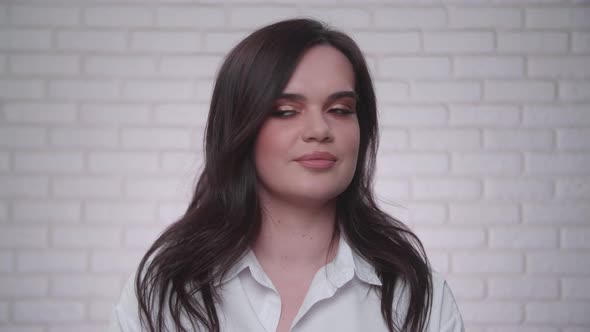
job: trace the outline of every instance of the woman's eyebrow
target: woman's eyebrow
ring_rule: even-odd
[[[341,98],[351,98],[358,102],[358,95],[353,91],[339,91],[329,95],[325,103],[329,103]],[[282,93],[278,98],[278,100],[291,100],[301,102],[308,100],[304,95],[295,93]]]

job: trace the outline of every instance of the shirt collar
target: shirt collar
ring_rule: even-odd
[[[372,285],[381,286],[382,284],[373,266],[359,255],[354,252],[343,235],[341,233],[337,253],[335,259],[331,262],[327,264],[328,275],[335,276],[336,280],[334,280],[336,284],[342,284],[346,281],[350,280],[350,276],[344,280],[341,276],[349,275],[348,271],[352,271],[359,280]],[[249,268],[254,278],[260,283],[267,286],[272,284],[264,272],[253,251],[249,248],[240,260],[228,270],[223,278],[218,280],[215,285],[225,283],[234,278],[245,269]]]

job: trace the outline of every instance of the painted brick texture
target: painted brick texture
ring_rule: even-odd
[[[447,277],[463,313],[467,331],[504,331],[580,332],[590,330],[590,82],[590,3],[577,0],[476,1],[450,0],[294,1],[228,1],[150,0],[144,4],[134,1],[6,1],[0,2],[0,332],[105,331],[112,305],[145,249],[185,208],[202,159],[202,138],[214,76],[227,50],[256,27],[287,17],[308,16],[319,18],[351,34],[366,54],[375,82],[381,122],[381,141],[377,167],[376,190],[384,208],[412,227],[423,241],[434,267]]]

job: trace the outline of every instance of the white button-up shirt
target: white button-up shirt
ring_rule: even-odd
[[[335,259],[320,269],[315,275],[303,302],[291,326],[291,331],[296,332],[339,331],[344,332],[388,332],[387,327],[381,313],[379,293],[370,290],[370,286],[381,286],[381,282],[370,264],[352,251],[345,239],[341,237]],[[281,302],[279,294],[270,279],[263,270],[251,249],[247,254],[230,269],[222,281],[218,282],[222,303],[216,304],[222,331],[235,331],[274,332],[277,328],[281,312]],[[450,289],[444,279],[434,271],[432,277],[433,287],[432,308],[428,322],[428,332],[464,332],[461,316]],[[130,332],[141,331],[133,279],[132,276],[124,287],[119,303],[114,307],[109,332]],[[395,292],[393,309],[402,316],[407,308],[407,295],[403,292]],[[173,326],[170,319],[167,326]]]

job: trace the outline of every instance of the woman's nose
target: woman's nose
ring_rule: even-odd
[[[305,127],[303,131],[303,140],[307,142],[309,141],[328,142],[333,140],[333,134],[330,125],[325,117],[325,114],[321,111],[309,110],[311,111],[306,112]]]

